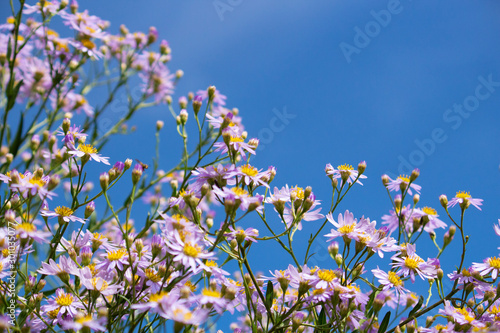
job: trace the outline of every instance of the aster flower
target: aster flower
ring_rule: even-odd
[[[491,277],[492,275],[493,280],[495,280],[499,274],[500,270],[500,258],[494,257],[485,258],[483,263],[473,263],[472,268],[473,269],[479,272],[481,276],[484,276],[491,272]]]
[[[119,284],[111,284],[112,276],[113,274],[109,274],[109,272],[98,273],[95,277],[89,267],[85,267],[80,273],[81,283],[90,291],[94,291],[98,294],[105,296],[113,295],[123,290],[123,282]]]
[[[36,271],[41,274],[48,275],[48,276],[57,275],[61,280],[66,281],[68,280],[69,276],[68,274],[75,275],[79,274],[79,270],[73,260],[64,256],[60,256],[58,265],[53,259],[49,259],[49,264],[42,262],[42,267]]]
[[[445,300],[445,304],[444,309],[440,309],[439,312],[440,313],[450,317],[454,322],[463,325],[472,325],[473,327],[480,328],[485,327],[485,324],[480,321],[476,320],[475,316],[473,311],[468,309],[464,307],[460,308],[456,308],[452,305],[450,301]]]
[[[143,312],[147,311],[152,313],[156,313],[160,315],[165,318],[166,316],[166,309],[170,307],[176,303],[179,298],[179,291],[174,289],[170,292],[162,292],[150,294],[148,299],[146,302],[137,304],[132,304],[130,308]]]
[[[364,185],[358,180],[368,178],[364,175],[360,175],[358,171],[354,169],[350,164],[339,165],[336,170],[331,164],[326,164],[325,171],[327,175],[332,177],[332,178],[344,180],[350,184],[356,182],[361,185]]]
[[[71,317],[75,317],[79,311],[76,309],[85,309],[84,305],[79,301],[77,297],[70,293],[66,293],[62,288],[56,289],[56,296],[50,299],[49,300],[49,304],[42,307],[43,312],[52,311],[58,309],[58,318],[61,318],[64,313]]]
[[[421,209],[415,209],[414,211],[414,215],[421,218],[427,218],[428,220],[424,227],[424,230],[429,233],[434,231],[435,229],[440,228],[446,228],[447,224],[438,218],[439,216],[436,211],[436,210],[430,207],[424,207]]]
[[[224,142],[216,142],[214,145],[215,151],[221,151],[221,154],[227,154],[229,150],[228,151],[228,147],[230,147],[232,151],[240,153],[241,157],[245,160],[247,159],[246,152],[251,153],[249,154],[255,155],[255,147],[249,144],[250,143],[245,143],[245,138],[242,136],[235,136],[229,135],[228,143]],[[223,130],[227,132],[227,129]]]
[[[175,231],[172,237],[166,238],[167,252],[174,256],[173,260],[180,263],[194,272],[197,272],[199,267],[203,264],[202,260],[208,259],[212,259],[215,257],[214,253],[206,251],[203,246],[204,241],[192,235],[187,235],[183,237],[180,236],[179,232]]]
[[[199,325],[203,323],[208,319],[209,310],[200,308],[192,311],[183,304],[178,302],[167,308],[166,307],[165,315],[167,318],[179,323],[186,325]]]
[[[258,169],[252,166],[247,163],[247,164],[239,167],[234,171],[230,173],[230,177],[242,177],[243,181],[247,186],[251,185],[255,187],[262,185],[266,187],[270,187],[267,183],[269,176],[268,170],[261,172],[262,169],[258,170]]]
[[[389,215],[383,215],[382,218],[383,222],[381,224],[386,225],[391,233],[398,229],[400,226],[400,219],[401,217],[403,227],[404,225],[405,230],[409,231],[413,228],[412,222],[414,216],[418,217],[422,216],[422,213],[418,212],[410,207],[410,205],[408,205],[401,208],[402,209],[391,210]]]
[[[77,313],[73,320],[69,319],[61,321],[61,325],[65,330],[82,331],[82,332],[90,329],[95,331],[99,331],[103,332],[106,331],[106,327],[104,327],[106,319],[105,317],[99,318],[94,318],[90,315],[86,315],[82,313]]]
[[[245,212],[252,204],[255,205],[260,206],[263,199],[263,197],[256,195],[257,196],[252,196],[245,190],[239,187],[229,188],[225,187],[221,189],[217,188],[213,188],[213,193],[220,197],[218,198],[224,199],[225,203],[231,202]]]
[[[334,221],[332,214],[330,213],[326,216],[327,220],[337,228],[337,230],[331,228],[331,232],[324,237],[329,237],[328,242],[330,242],[338,237],[342,237],[350,239],[356,239],[360,230],[357,224],[357,219],[354,218],[353,214],[346,210],[344,215],[340,214],[338,216],[338,222]]]
[[[73,222],[79,222],[85,224],[85,219],[80,218],[73,215],[72,216],[73,212],[70,208],[63,206],[58,206],[58,207],[53,210],[55,211],[50,211],[47,209],[42,209],[40,213],[40,215],[47,217],[58,217],[59,221],[62,221],[66,223]]]
[[[223,235],[228,238],[228,240],[236,239],[239,243],[243,243],[244,241],[253,242],[258,242],[254,239],[259,236],[259,231],[256,229],[252,228],[248,228],[244,230],[238,226],[235,230],[232,226],[229,226],[229,230],[232,232],[226,233]]]
[[[101,155],[97,154],[97,149],[93,146],[89,144],[80,144],[75,150],[71,150],[67,152],[70,154],[81,158],[85,156],[87,159],[91,159],[97,162],[101,162],[107,165],[109,165],[109,158],[107,157],[102,157]]]
[[[69,134],[73,137],[73,141],[82,140],[83,140],[89,135],[84,133],[83,133],[80,127],[81,126],[72,125],[69,129],[67,133],[64,133],[64,132],[61,126],[56,133],[59,136],[63,136],[62,142],[63,140],[64,142],[64,137]]]
[[[215,289],[204,288],[200,295],[195,296],[190,299],[192,302],[197,303],[203,306],[213,307],[213,308],[218,314],[222,314],[226,310],[226,306],[228,302],[228,300],[222,296],[220,291]]]
[[[388,290],[392,288],[393,288],[399,293],[397,294],[401,294],[408,291],[408,290],[404,288],[404,283],[398,275],[394,272],[390,271],[387,273],[381,270],[377,267],[377,269],[373,269],[372,272],[374,276],[378,278],[379,283],[383,285],[383,290]]]
[[[225,102],[227,98],[225,95],[223,95],[216,89],[214,93],[213,99],[213,103],[218,105],[223,106],[226,104]],[[208,90],[198,90],[196,94],[197,95],[202,97],[204,101],[208,99]]]
[[[41,223],[35,219],[32,223],[28,222],[21,221],[20,217],[16,219],[19,223],[15,226],[17,234],[20,239],[25,239],[30,238],[39,243],[49,243],[49,238],[53,235],[49,232],[45,232],[37,229],[37,225]]]
[[[387,184],[387,188],[391,191],[399,191],[403,188],[404,189],[408,188],[407,193],[408,191],[408,194],[412,195],[412,189],[416,191],[418,193],[420,193],[421,187],[410,180],[411,177],[406,175],[401,175],[394,179],[389,178],[390,182]]]
[[[394,267],[399,267],[400,269],[398,272],[399,275],[406,276],[410,275],[411,281],[415,283],[415,272],[423,279],[427,278],[428,279],[434,278],[436,275],[436,270],[434,266],[426,262],[417,255],[415,251],[415,244],[407,244],[405,254],[400,252],[391,258],[394,262],[390,264]]]
[[[461,191],[457,192],[454,198],[449,201],[448,206],[449,207],[453,207],[457,204],[458,204],[462,207],[463,204],[467,209],[470,204],[471,204],[478,209],[481,210],[480,205],[481,207],[483,199],[472,198],[469,192],[468,192]]]
[[[199,191],[204,184],[207,183],[210,185],[214,185],[221,188],[227,185],[235,185],[235,181],[236,180],[232,179],[234,174],[236,171],[236,165],[228,165],[218,164],[216,167],[212,165],[204,168],[199,167],[192,171],[193,178],[195,182],[191,184],[191,188],[196,191]]]
[[[123,271],[125,265],[129,264],[128,254],[127,249],[123,248],[119,248],[115,250],[110,250],[105,253],[101,255],[103,261],[102,261],[96,265],[96,268],[101,269],[113,270],[115,268],[121,271]]]

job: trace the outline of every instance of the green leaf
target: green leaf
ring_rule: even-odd
[[[378,333],[381,333],[385,332],[388,326],[391,314],[390,310],[389,312],[387,312],[382,321],[379,328]]]
[[[326,325],[326,316],[325,309],[323,306],[318,317],[317,323],[316,327],[317,326],[321,327]],[[314,331],[314,333],[324,332],[323,331],[323,329],[319,329],[317,327]]]
[[[274,296],[273,285],[271,281],[268,281],[267,285],[266,296],[266,304],[269,309],[272,307],[273,301]]]
[[[10,150],[13,155],[16,156],[20,145],[21,145],[22,133],[23,129],[24,119],[23,115],[21,115],[20,120],[16,134],[16,137],[15,137]]]
[[[424,300],[423,296],[420,296],[419,300],[417,304],[410,312],[408,316],[408,318],[412,317],[422,306]]]
[[[17,96],[21,87],[23,83],[23,80],[20,80],[12,90],[8,89],[7,90],[7,94],[8,100],[5,111],[7,112],[11,109],[12,109],[16,101]]]

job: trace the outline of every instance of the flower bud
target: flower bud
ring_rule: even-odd
[[[15,223],[16,214],[15,213],[13,210],[10,209],[5,212],[4,217],[7,222],[10,222]]]
[[[440,280],[442,280],[443,276],[444,278],[444,273],[442,269],[440,268],[438,269],[437,270],[437,278]]]
[[[74,248],[69,248],[67,252],[68,252],[68,254],[72,260],[76,261],[77,254]]]
[[[184,74],[183,70],[179,70],[181,69],[177,70],[175,74],[177,80],[178,79],[179,79],[183,77],[184,75]]]
[[[63,120],[62,127],[64,134],[67,134],[70,128],[71,124],[71,120],[67,118],[66,118]]]
[[[188,104],[187,98],[185,96],[181,96],[178,101],[180,109],[185,109],[187,106],[187,102]]]
[[[359,163],[357,168],[358,172],[359,175],[363,174],[366,169],[367,165],[365,161],[363,161]]]
[[[433,323],[435,320],[436,319],[432,316],[428,316],[426,319],[426,327],[430,327]]]
[[[395,207],[397,210],[401,209],[402,203],[402,199],[401,195],[396,195],[394,199],[394,203]]]
[[[454,226],[450,226],[449,231],[449,235],[453,237],[456,231],[456,227]]]
[[[92,255],[93,254],[91,249],[89,246],[85,246],[81,249],[80,253],[81,263],[84,266],[86,266],[90,264],[91,263]]]
[[[419,201],[420,199],[420,195],[419,194],[416,194],[413,196],[413,200],[415,206]]]
[[[216,91],[216,87],[214,86],[210,86],[207,91],[208,92],[208,96],[209,102],[212,102],[215,96]]]
[[[101,187],[105,192],[109,185],[109,177],[108,173],[105,172],[100,175],[100,183]]]
[[[45,287],[46,283],[47,282],[43,279],[39,281],[35,289],[36,292],[40,292]]]
[[[442,194],[439,198],[439,200],[442,206],[447,210],[448,200],[446,195]]]
[[[382,174],[381,180],[382,178],[382,182],[384,186],[387,186],[390,181],[390,179],[388,175],[384,174],[383,176]]]
[[[416,180],[419,176],[420,174],[420,170],[417,168],[415,168],[412,172],[410,176],[410,182],[412,182]]]
[[[131,159],[126,159],[124,163],[124,170],[128,170],[131,166],[133,162]]]
[[[12,163],[14,157],[12,153],[8,153],[5,155],[6,161],[7,165],[8,164]]]
[[[207,218],[206,221],[207,228],[210,229],[213,225],[214,222],[212,218]]]
[[[136,164],[133,169],[132,174],[132,181],[135,186],[139,181],[143,173],[143,169],[141,165],[140,164]]]
[[[339,267],[342,263],[343,261],[343,259],[341,254],[337,254],[335,257],[335,261]]]
[[[159,131],[163,128],[164,124],[164,122],[160,120],[159,119],[156,123],[156,130]]]
[[[179,117],[180,117],[180,121],[182,125],[186,124],[186,123],[188,119],[188,114],[186,110],[184,109],[183,108],[180,112]]]
[[[39,148],[40,144],[40,136],[36,134],[32,136],[30,143],[30,147],[32,151],[36,151]]]
[[[200,190],[202,198],[203,197],[208,193],[208,192],[210,188],[210,187],[211,186],[206,183],[204,183],[201,188]]]
[[[193,109],[195,116],[197,116],[201,108],[202,104],[202,100],[203,100],[201,96],[197,95],[198,96],[195,96],[192,103]]]

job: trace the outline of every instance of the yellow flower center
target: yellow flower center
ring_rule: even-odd
[[[467,199],[471,197],[470,192],[460,191],[456,193],[456,198]]]
[[[300,187],[296,186],[291,189],[291,193],[295,193],[297,199],[303,200],[304,198],[304,189]]]
[[[101,278],[97,277],[95,277],[91,279],[91,283],[95,291],[96,290],[101,291],[106,290],[108,286],[109,286],[107,282]],[[102,281],[102,284],[100,288],[97,287],[97,284],[100,282],[98,281]]]
[[[17,230],[23,230],[27,232],[32,232],[36,231],[36,226],[33,224],[24,222],[19,224],[16,227]]]
[[[201,252],[201,247],[200,247],[197,245],[196,244],[192,245],[188,243],[189,244],[185,244],[183,251],[184,254],[188,256],[196,258]]]
[[[122,258],[127,254],[127,250],[122,248],[114,251],[109,251],[107,255],[108,260],[113,261],[114,261],[118,260]]]
[[[173,311],[174,313],[174,317],[181,317],[179,316],[183,315],[185,321],[189,321],[192,317],[192,313],[189,311],[184,313],[184,310],[182,309],[177,309]]]
[[[244,138],[242,137],[233,137],[232,135],[230,141],[231,143],[236,142],[244,142]]]
[[[150,280],[155,283],[159,282],[161,279],[161,278],[156,271],[152,268],[149,268],[145,270],[145,276]]]
[[[187,280],[184,285],[190,288],[191,291],[194,292],[196,291],[196,285],[195,285],[189,280]]]
[[[60,206],[54,209],[55,213],[59,215],[59,216],[66,217],[70,216],[74,213],[73,212],[70,208],[64,206]]]
[[[55,31],[51,29],[47,29],[46,32],[48,36],[60,37],[59,36],[59,34]]]
[[[257,168],[254,167],[248,164],[241,167],[241,172],[247,175],[253,177],[251,176],[255,176],[259,173],[258,172]]]
[[[9,256],[9,252],[8,248],[4,248],[6,249],[3,249],[1,253],[2,253],[3,257],[5,258]]]
[[[335,278],[335,274],[333,270],[332,270],[323,269],[318,271],[318,277],[322,280],[327,281],[325,282],[330,282]]]
[[[313,292],[313,295],[320,295],[324,293],[325,291],[325,289],[321,288],[317,289],[316,288]]]
[[[491,306],[488,310],[489,313],[496,315],[500,314],[500,307],[498,306]]]
[[[216,262],[212,260],[207,260],[209,261],[206,261],[205,265],[209,267],[218,267],[217,263]]]
[[[421,210],[428,215],[437,215],[437,211],[434,209],[430,207],[425,207]]]
[[[410,177],[406,175],[401,175],[397,178],[406,183],[408,183],[410,182]]]
[[[461,273],[463,274],[461,275],[467,276],[471,276],[471,274],[468,270],[464,268],[465,269],[462,269]]]
[[[488,259],[488,264],[492,267],[496,269],[500,269],[500,258],[494,257],[492,257]]]
[[[234,194],[239,196],[244,195],[246,195],[248,192],[244,190],[243,189],[238,187],[235,187],[231,189]]]
[[[93,262],[91,265],[90,263],[87,267],[90,269],[92,276],[95,276],[97,272],[96,270],[96,266]]]
[[[353,165],[346,164],[342,164],[344,165],[340,165],[336,168],[340,171],[351,171],[355,169],[351,166]]]
[[[77,317],[75,321],[80,324],[82,324],[92,321],[92,317],[89,315],[81,317]]]
[[[424,262],[418,255],[411,255],[413,256],[406,257],[404,262],[406,267],[413,270],[417,269],[420,264]]]
[[[220,291],[219,293],[217,290],[203,289],[202,292],[203,295],[205,296],[219,298],[221,297]]]
[[[97,232],[93,233],[93,235],[94,239],[100,241],[100,240],[104,240],[106,237],[103,235]]]
[[[45,186],[46,182],[40,178],[36,177],[32,177],[29,181],[29,183],[33,184],[34,185],[38,185],[36,186],[41,187]]]
[[[352,223],[352,224],[345,225],[340,227],[337,231],[343,234],[347,234],[353,232],[356,225],[356,223]]]
[[[403,285],[403,282],[398,275],[394,272],[390,271],[389,273],[388,271],[388,279],[394,286],[398,287]]]
[[[475,319],[466,309],[462,308],[458,309],[455,309],[456,312],[463,315],[465,319],[466,320],[470,323],[471,322]]]
[[[46,312],[46,313],[50,319],[56,319],[58,315],[60,308],[56,308],[56,309],[49,311]]]
[[[87,38],[83,38],[80,40],[83,46],[88,49],[91,50],[95,48],[95,44],[89,39],[91,38],[85,37]]]
[[[55,302],[60,306],[70,306],[73,302],[73,296],[70,294],[69,293],[67,294],[63,292],[60,296],[56,297]]]
[[[8,17],[6,21],[8,24],[14,24],[15,22],[15,18],[11,16],[12,17]]]
[[[78,146],[78,150],[79,150],[85,153],[86,154],[94,154],[98,152],[96,148],[93,146],[89,144],[82,144]]]
[[[152,294],[149,299],[149,302],[153,302],[157,303],[158,302],[165,297],[168,296],[168,292],[165,292],[163,291],[157,294]]]

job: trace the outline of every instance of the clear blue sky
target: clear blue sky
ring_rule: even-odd
[[[173,53],[171,69],[182,68],[185,74],[175,97],[214,84],[228,99],[228,105],[239,108],[250,137],[259,137],[264,147],[253,161],[259,167],[276,166],[279,171],[273,185],[311,185],[317,197],[329,207],[330,185],[323,171],[326,163],[355,165],[363,159],[368,163],[366,186],[356,188],[339,210],[349,209],[358,217],[365,215],[380,222],[391,206],[380,181],[382,173],[397,175],[414,167],[421,168],[422,205],[433,206],[448,224],[437,198],[443,192],[452,198],[457,190],[470,191],[472,196],[485,199],[482,212],[470,207],[466,215],[467,233],[471,236],[466,263],[481,261],[485,256],[497,255],[500,241],[491,228],[500,216],[500,132],[498,128],[500,117],[500,3],[494,0],[474,1],[455,0],[347,1],[264,0],[178,1],[93,1],[80,1],[90,12],[110,21],[114,33],[123,22],[132,30],[147,30],[150,25],[157,27],[160,37],[169,40]],[[160,107],[143,113],[142,119],[136,118],[139,133],[146,133],[157,119],[171,120],[165,109]],[[442,261],[446,274],[459,262],[457,238]],[[289,258],[276,256],[261,264],[263,270],[286,267]],[[273,118],[284,109],[295,117],[282,127]],[[140,150],[143,144],[126,139],[131,150]],[[298,240],[305,240],[314,227],[307,225]],[[424,257],[434,255],[433,249],[420,246]],[[245,223],[263,230],[256,218]],[[150,159],[154,151],[141,151],[144,160]],[[162,154],[166,164],[173,159],[167,151]],[[110,153],[113,159],[129,157],[119,153]],[[330,267],[333,263],[326,260],[318,264]]]

